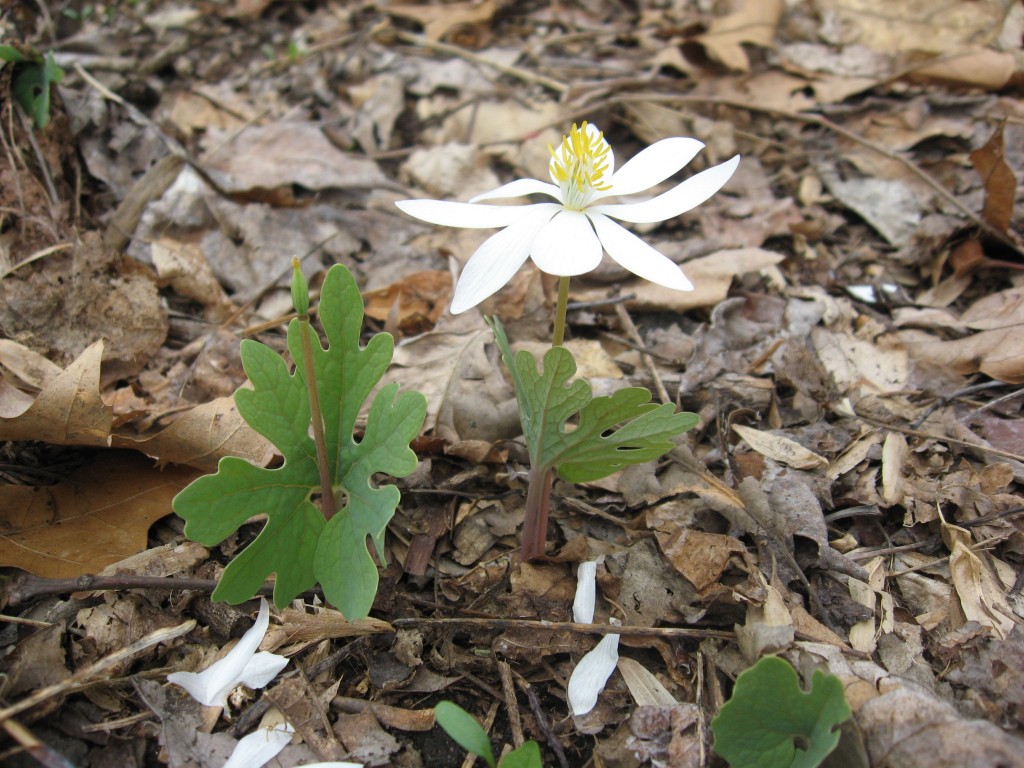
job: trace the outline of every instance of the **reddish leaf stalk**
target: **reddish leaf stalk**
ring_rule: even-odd
[[[328,521],[335,515],[337,511],[328,458],[323,420],[317,389],[311,339],[313,332],[308,315],[304,314],[299,316],[304,375],[309,399],[313,434],[321,485],[321,511]]]
[[[526,562],[545,556],[546,548],[550,495],[553,482],[553,470],[545,470],[531,467],[529,476],[521,550],[522,557]]]

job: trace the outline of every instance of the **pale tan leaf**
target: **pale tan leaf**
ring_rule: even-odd
[[[0,366],[10,371],[23,383],[40,390],[61,372],[61,368],[43,356],[23,345],[9,339],[0,339]]]
[[[784,0],[743,0],[738,10],[726,16],[716,18],[711,21],[707,31],[695,38],[702,44],[709,55],[727,67],[735,71],[746,72],[750,70],[750,62],[743,48],[744,43],[767,47],[772,44],[784,7]]]
[[[102,341],[97,341],[86,349],[69,367],[52,378],[27,409],[18,415],[0,419],[0,440],[33,440],[62,445],[107,446],[112,422],[112,409],[103,402],[100,396],[100,368],[104,345]]]
[[[233,397],[222,397],[196,407],[182,415],[170,426],[153,436],[143,439],[114,435],[111,439],[111,446],[138,450],[156,459],[160,467],[169,464],[185,465],[208,471],[215,471],[220,458],[227,456],[238,456],[264,467],[274,455],[274,447],[246,423],[238,412]]]
[[[733,424],[732,428],[752,449],[765,456],[779,462],[798,469],[813,469],[825,466],[829,463],[826,458],[805,448],[793,440],[789,438],[741,425]]]
[[[1001,639],[1005,639],[1015,626],[1014,615],[1005,595],[1005,590],[1010,584],[1003,585],[995,574],[995,561],[987,552],[972,550],[973,542],[970,531],[942,521],[942,535],[950,554],[949,566],[951,578],[964,614],[967,618],[989,628]]]
[[[916,358],[928,361],[940,366],[948,366],[960,374],[984,373],[998,380],[1014,384],[1024,383],[1024,324],[1011,327],[985,331],[957,340],[926,342],[908,345],[909,352]]]
[[[672,707],[679,703],[675,698],[654,674],[636,660],[626,657],[619,657],[617,666],[636,704],[642,706]]]
[[[887,506],[897,505],[903,501],[904,491],[904,484],[903,466],[909,453],[909,449],[906,439],[901,433],[891,432],[887,436],[883,445],[882,458],[882,492],[881,497]]]

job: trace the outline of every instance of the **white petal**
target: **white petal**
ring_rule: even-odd
[[[589,207],[588,211],[605,214],[624,221],[635,223],[651,223],[663,221],[679,215],[701,204],[717,192],[732,176],[741,158],[737,155],[728,161],[708,169],[684,181],[672,189],[650,200],[638,203],[601,205]]]
[[[291,742],[294,729],[289,723],[285,722],[272,728],[262,727],[239,740],[228,761],[224,764],[224,768],[259,768],[274,758]]]
[[[604,248],[612,258],[622,266],[640,277],[669,288],[686,291],[693,290],[693,286],[683,273],[679,266],[631,232],[605,216],[590,212],[589,216]]]
[[[288,658],[280,655],[268,652],[260,652],[255,654],[240,675],[239,682],[251,689],[256,690],[263,688],[277,676],[288,663]]]
[[[600,693],[604,688],[617,663],[619,638],[619,634],[609,634],[604,637],[595,648],[583,657],[572,673],[567,688],[567,692],[570,708],[574,716],[585,715],[593,709]]]
[[[219,706],[226,709],[228,694],[241,682],[269,626],[269,606],[265,598],[261,598],[260,609],[256,622],[243,636],[227,655],[200,673],[188,672],[178,672],[168,675],[167,680],[182,687],[194,698],[205,706]]]
[[[554,203],[525,206],[531,210],[526,216],[490,238],[481,245],[466,264],[456,286],[450,312],[457,314],[472,308],[493,294],[506,284],[528,258],[534,238],[548,220],[560,210],[560,206]]]
[[[659,141],[643,150],[623,165],[621,169],[610,178],[611,190],[597,193],[594,200],[613,195],[628,195],[643,191],[665,180],[687,165],[705,145],[701,142],[693,138],[675,137]]]
[[[530,256],[540,269],[549,274],[564,276],[578,275],[591,271],[597,267],[602,257],[601,245],[587,217],[582,212],[562,210],[537,233],[530,251]]]
[[[592,623],[595,608],[596,596],[596,575],[597,561],[586,561],[579,563],[577,577],[578,582],[573,607],[573,615],[575,623]]]
[[[507,226],[523,217],[531,206],[500,206],[433,200],[403,200],[395,203],[398,208],[409,215],[434,224],[464,228],[494,228]]]
[[[559,187],[548,183],[533,179],[519,179],[472,198],[468,203],[473,204],[485,200],[497,199],[522,196],[537,193],[546,194],[553,197],[561,202]]]

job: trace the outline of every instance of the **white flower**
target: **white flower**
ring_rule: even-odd
[[[240,683],[254,690],[264,687],[288,664],[288,658],[268,652],[256,652],[269,626],[269,607],[265,598],[261,598],[259,614],[255,623],[243,636],[230,652],[201,673],[187,672],[176,672],[168,675],[167,680],[182,687],[194,698],[205,706],[227,707],[227,697]]]
[[[738,156],[695,175],[666,192],[641,203],[602,204],[606,197],[638,193],[664,181],[685,166],[705,145],[696,139],[677,137],[655,142],[615,171],[613,153],[600,130],[584,121],[578,128],[575,123],[556,151],[553,147],[549,170],[553,184],[533,179],[520,179],[475,197],[468,203],[428,200],[407,200],[396,203],[408,215],[439,225],[469,228],[504,228],[481,245],[466,264],[455,290],[451,311],[460,314],[497,292],[530,257],[543,272],[564,277],[582,274],[596,269],[605,250],[619,265],[648,280],[677,290],[692,290],[692,285],[675,263],[611,219],[640,223],[660,222],[679,215],[706,201],[728,181],[739,163]],[[478,205],[480,201],[536,194],[550,195],[556,202],[518,206]]]
[[[583,716],[593,709],[600,693],[604,688],[618,661],[619,634],[608,634],[588,653],[580,661],[571,674],[567,689],[567,696],[573,716]],[[592,624],[596,597],[596,572],[597,562],[589,561],[580,564],[578,570],[578,585],[573,608],[574,622]]]

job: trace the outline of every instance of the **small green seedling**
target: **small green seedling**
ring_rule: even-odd
[[[180,492],[172,502],[175,512],[186,520],[185,535],[210,547],[221,542],[254,514],[266,514],[268,523],[254,541],[229,563],[212,598],[238,604],[253,597],[270,574],[275,572],[274,601],[279,608],[319,582],[327,599],[350,620],[365,618],[371,608],[378,584],[377,567],[367,545],[370,540],[382,560],[384,532],[401,498],[395,485],[376,486],[373,481],[379,473],[404,478],[416,468],[417,458],[409,443],[417,436],[425,418],[426,400],[420,392],[398,392],[397,382],[381,388],[371,402],[363,436],[357,439],[355,429],[360,410],[392,361],[394,342],[390,334],[376,334],[364,348],[360,343],[364,303],[351,273],[339,264],[330,269],[323,284],[319,314],[329,345],[324,349],[308,319],[308,291],[296,264],[291,294],[299,317],[288,326],[288,350],[297,367],[291,372],[283,358],[267,346],[253,340],[242,341],[241,358],[253,389],[238,389],[234,399],[244,421],[279,448],[285,462],[275,469],[261,468],[235,456],[222,458],[216,474],[201,477]]]
[[[661,457],[676,446],[672,439],[700,423],[697,414],[685,412],[676,413],[673,404],[652,404],[650,390],[634,387],[620,389],[609,396],[593,397],[589,383],[583,380],[570,381],[578,369],[572,354],[563,346],[553,346],[543,357],[543,372],[538,371],[535,357],[523,349],[513,356],[502,324],[496,319],[488,319],[503,359],[513,379],[531,465],[523,538],[523,556],[527,559],[544,554],[548,514],[547,501],[553,471],[566,482],[581,483],[603,478],[628,465],[638,464]]]
[[[490,768],[543,768],[538,744],[534,741],[528,741],[519,748],[508,753],[498,762],[496,762],[487,734],[474,717],[456,704],[443,700],[435,708],[435,715],[437,722],[453,740],[470,753],[484,760]]]
[[[65,72],[56,64],[52,51],[45,56],[33,50],[27,53],[8,45],[0,45],[0,61],[14,65],[15,71],[12,82],[13,95],[20,106],[33,120],[38,129],[45,129],[50,120],[51,96],[51,86],[62,82]]]
[[[810,692],[802,692],[795,669],[783,659],[768,655],[738,676],[732,696],[713,721],[714,751],[734,768],[815,768],[835,749],[840,739],[840,725],[852,715],[845,698],[842,683],[836,676],[815,670]]]

